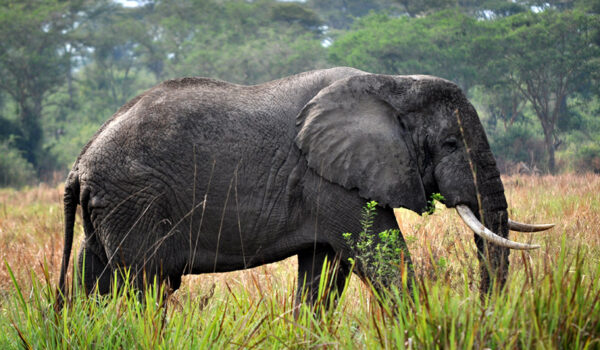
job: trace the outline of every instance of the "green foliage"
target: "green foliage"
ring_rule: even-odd
[[[343,237],[357,259],[349,258],[350,264],[359,264],[373,280],[372,282],[387,287],[394,285],[399,286],[406,285],[407,280],[406,269],[404,269],[405,261],[405,254],[407,250],[404,240],[399,229],[390,229],[378,233],[372,232],[373,223],[376,213],[378,203],[375,201],[368,201],[362,209],[360,222],[362,230],[357,234],[347,232],[342,234]],[[436,201],[443,201],[446,199],[439,193],[435,193],[431,195],[426,211],[430,215],[435,212],[435,205]]]
[[[291,2],[292,3],[277,3],[272,5],[272,18],[275,20],[283,21],[291,23],[298,23],[310,29],[314,30],[324,23],[315,12],[300,4]]]
[[[16,138],[22,137],[20,129],[18,125],[14,121],[3,118],[0,114],[0,141],[4,141],[9,139],[12,137],[18,137]]]
[[[356,259],[350,258],[350,263],[354,264],[358,263],[373,280],[372,282],[378,284],[385,286],[395,285],[399,286],[406,281],[406,275],[402,273],[404,264],[404,254],[406,251],[401,234],[399,229],[392,229],[377,233],[372,232],[373,221],[376,215],[376,208],[378,204],[376,201],[369,201],[364,205],[360,221],[362,229],[358,234],[344,233],[342,235],[353,252]]]
[[[307,5],[317,11],[330,27],[339,30],[346,30],[350,28],[355,20],[367,15],[371,12],[389,11],[391,10],[396,13],[401,13],[402,11],[399,1],[393,0],[372,0],[368,1],[360,0],[308,0]]]
[[[383,14],[372,14],[358,21],[354,30],[336,40],[329,50],[330,61],[336,64],[352,66],[369,71],[390,74],[429,74],[443,77],[456,82],[466,90],[475,83],[475,71],[468,59],[470,42],[479,29],[476,19],[455,10],[447,10],[423,18],[395,17]]]
[[[527,164],[544,164],[545,152],[543,139],[536,135],[531,124],[525,123],[516,123],[506,129],[500,127],[494,134],[494,138],[489,142],[493,152],[501,162],[505,162],[509,160],[513,162],[523,162]]]
[[[25,185],[30,184],[34,181],[36,175],[32,165],[23,157],[20,151],[12,146],[10,141],[0,141],[0,187],[21,187]]]
[[[143,89],[147,88],[156,81],[145,79],[149,69],[157,77],[161,76],[162,66],[149,67],[151,58],[146,56],[148,48],[143,45],[151,45],[147,26],[130,10],[119,8],[108,5],[91,21],[86,22],[77,28],[79,36],[83,38],[85,46],[93,48],[92,52],[86,53],[85,57],[91,61],[75,77],[79,83],[78,87],[82,95],[94,100],[98,108],[107,108],[111,111],[104,115],[105,119]],[[76,101],[86,101],[79,97]]]
[[[600,175],[600,144],[596,143],[590,143],[580,146],[576,154],[575,166],[578,170],[583,172],[587,171],[596,173]]]
[[[325,50],[320,44],[321,37],[317,28],[319,20],[316,14],[301,4],[284,4],[273,1],[259,1],[251,3],[244,1],[234,1],[224,2],[205,0],[200,7],[194,3],[177,3],[159,2],[153,15],[158,17],[164,42],[170,58],[165,59],[165,72],[170,76],[201,75],[238,83],[253,84],[267,81],[300,72],[326,66],[325,57]]]
[[[436,207],[436,202],[441,202],[445,201],[445,197],[439,193],[433,193],[427,203],[427,206],[425,210],[427,214],[431,215],[435,213]]]
[[[577,11],[567,11],[561,12],[549,9],[538,13],[530,11],[486,24],[494,35],[490,35],[487,42],[479,40],[474,47],[474,52],[489,55],[485,62],[488,78],[496,77],[485,82],[486,86],[499,87],[516,91],[519,98],[530,105],[542,128],[548,159],[548,168],[552,173],[556,170],[554,156],[556,146],[560,141],[556,131],[558,121],[569,117],[569,113],[565,113],[566,101],[576,93],[583,90],[589,90],[589,84],[594,82],[594,75],[600,68],[600,48],[594,39],[600,31],[600,20],[598,16]]]
[[[16,104],[19,125],[25,142],[22,146],[23,156],[36,166],[42,157],[42,130],[40,125],[45,97],[65,81],[65,72],[69,70],[70,57],[64,46],[68,43],[67,37],[72,25],[72,18],[67,15],[71,9],[60,1],[42,1],[0,2],[0,77],[0,91],[10,96]]]

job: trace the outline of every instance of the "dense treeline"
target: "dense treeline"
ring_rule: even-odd
[[[64,174],[84,144],[110,115],[130,98],[160,81],[174,77],[200,75],[246,84],[258,83],[307,70],[339,65],[347,65],[373,72],[393,74],[433,74],[455,81],[466,90],[480,112],[494,151],[502,167],[509,170],[517,164],[542,171],[600,171],[600,2],[593,0],[517,1],[497,0],[309,0],[305,2],[281,2],[274,0],[158,0],[141,2],[135,7],[125,7],[110,0],[34,0],[14,1],[0,0],[0,177],[0,185],[17,186],[47,177],[56,172]]]

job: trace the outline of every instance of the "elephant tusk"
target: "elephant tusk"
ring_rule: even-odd
[[[488,241],[502,247],[520,250],[530,250],[540,248],[540,245],[531,245],[512,241],[502,237],[494,233],[483,225],[481,223],[475,216],[471,210],[465,205],[457,205],[456,209],[462,219],[469,228],[476,234]]]
[[[510,230],[521,232],[535,232],[547,230],[555,226],[555,224],[526,224],[517,222],[510,219],[508,219],[508,225]]]

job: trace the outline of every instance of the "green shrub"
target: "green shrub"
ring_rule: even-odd
[[[20,151],[12,146],[10,141],[5,141],[0,143],[0,187],[20,187],[32,183],[36,177],[34,168],[30,163],[25,160]]]
[[[521,161],[527,163],[538,163],[545,158],[545,152],[543,140],[536,135],[527,125],[514,124],[503,132],[497,134],[491,141],[491,146],[494,153],[511,160],[517,162]]]
[[[581,146],[576,152],[575,157],[575,167],[577,171],[582,172],[589,172],[600,173],[600,145],[596,143],[590,143]]]
[[[349,259],[352,264],[358,263],[364,268],[366,273],[373,279],[373,283],[388,285],[394,284],[399,285],[398,283],[406,279],[401,274],[406,248],[400,236],[400,230],[396,229],[388,230],[378,233],[376,237],[372,231],[373,221],[376,215],[376,207],[378,203],[374,200],[366,203],[361,214],[361,222],[362,231],[355,235],[351,233],[343,233],[343,236],[354,253],[356,260],[351,258]]]

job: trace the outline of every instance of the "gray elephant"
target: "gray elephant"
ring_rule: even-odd
[[[482,292],[487,291],[495,278],[501,286],[507,278],[509,249],[530,249],[539,247],[508,241],[509,226],[526,231],[545,229],[550,226],[530,226],[509,222],[503,185],[477,112],[455,84],[436,77],[378,75],[344,67],[308,72],[259,85],[243,86],[205,78],[184,78],[163,82],[125,104],[106,122],[83,149],[67,178],[65,190],[65,243],[59,287],[64,293],[77,204],[81,205],[85,235],[78,261],[85,289],[108,293],[115,270],[130,267],[137,288],[156,278],[178,289],[182,275],[245,269],[298,255],[298,296],[305,286],[310,301],[315,296],[324,260],[337,258],[334,286],[341,287],[349,272],[347,261],[353,254],[342,233],[360,231],[359,213],[367,200],[376,200],[380,206],[371,231],[378,232],[397,227],[393,209],[401,206],[422,214],[432,193],[442,193],[447,207],[455,207],[473,230],[479,254]],[[368,266],[357,266],[356,272],[368,278]]]

